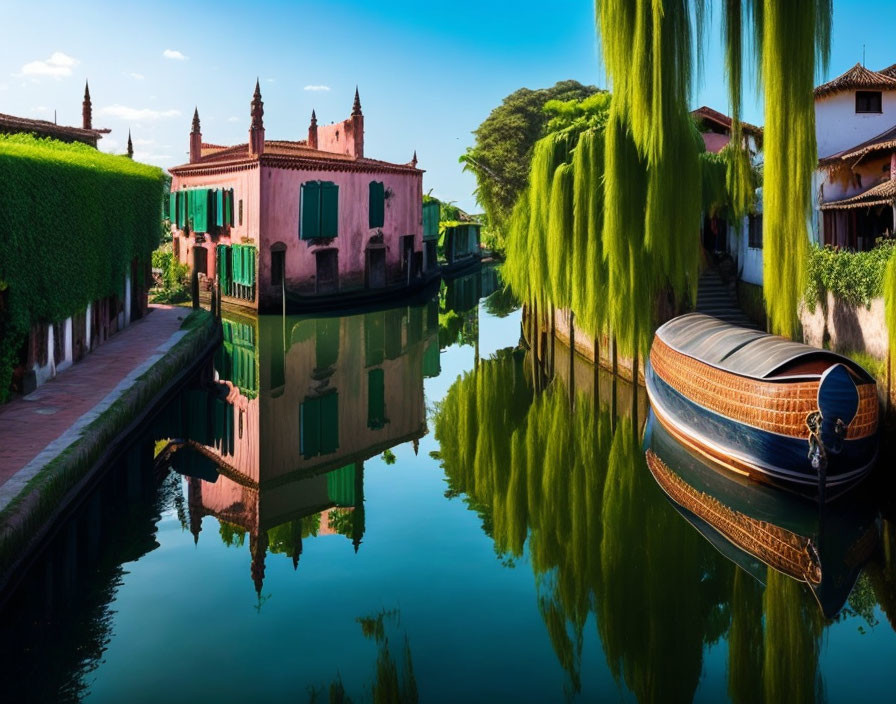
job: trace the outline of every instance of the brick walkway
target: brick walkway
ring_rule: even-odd
[[[34,461],[38,456],[106,398],[130,374],[158,352],[158,348],[177,335],[182,321],[190,313],[189,309],[152,304],[149,315],[124,329],[94,351],[27,396],[0,406],[0,490],[18,472]]]

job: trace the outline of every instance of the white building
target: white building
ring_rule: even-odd
[[[861,251],[873,248],[877,238],[892,235],[894,230],[894,201],[896,197],[896,181],[891,180],[896,174],[896,64],[877,72],[857,64],[847,72],[815,89],[816,138],[818,147],[819,161],[814,180],[817,206],[813,213],[813,238],[818,243]]]

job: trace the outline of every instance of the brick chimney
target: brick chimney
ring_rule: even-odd
[[[318,149],[318,131],[316,114],[314,110],[312,110],[311,120],[308,131],[308,138],[307,140],[308,146],[314,149]]]
[[[190,134],[190,163],[197,163],[201,157],[201,147],[202,139],[200,125],[200,121],[197,107],[194,112],[192,127]]]
[[[252,120],[249,135],[248,151],[250,155],[257,156],[263,154],[265,134],[263,122],[263,103],[261,99],[260,85],[257,79],[252,102],[251,103],[251,114]]]
[[[89,92],[89,86],[87,81],[85,81],[85,91],[82,106],[82,125],[83,129],[92,129],[92,104]]]

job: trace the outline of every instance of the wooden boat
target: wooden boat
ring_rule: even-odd
[[[878,544],[879,529],[868,494],[860,489],[854,489],[837,501],[819,506],[803,497],[730,473],[680,444],[651,412],[646,426],[644,445],[647,465],[652,475],[675,509],[723,555],[760,582],[766,583],[768,567],[808,585],[826,616],[832,618],[842,609],[862,569]]]
[[[844,486],[861,478],[872,468],[877,456],[878,404],[875,381],[861,366],[843,356],[762,332],[735,326],[707,315],[692,313],[673,319],[657,329],[645,373],[648,396],[659,421],[682,443],[736,473],[808,489]]]

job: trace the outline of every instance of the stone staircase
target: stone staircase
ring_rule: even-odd
[[[740,308],[734,295],[726,284],[725,285],[717,271],[713,269],[707,269],[701,276],[698,283],[698,289],[696,311],[702,313],[716,317],[723,321],[747,328],[758,329],[758,326],[749,319]]]

